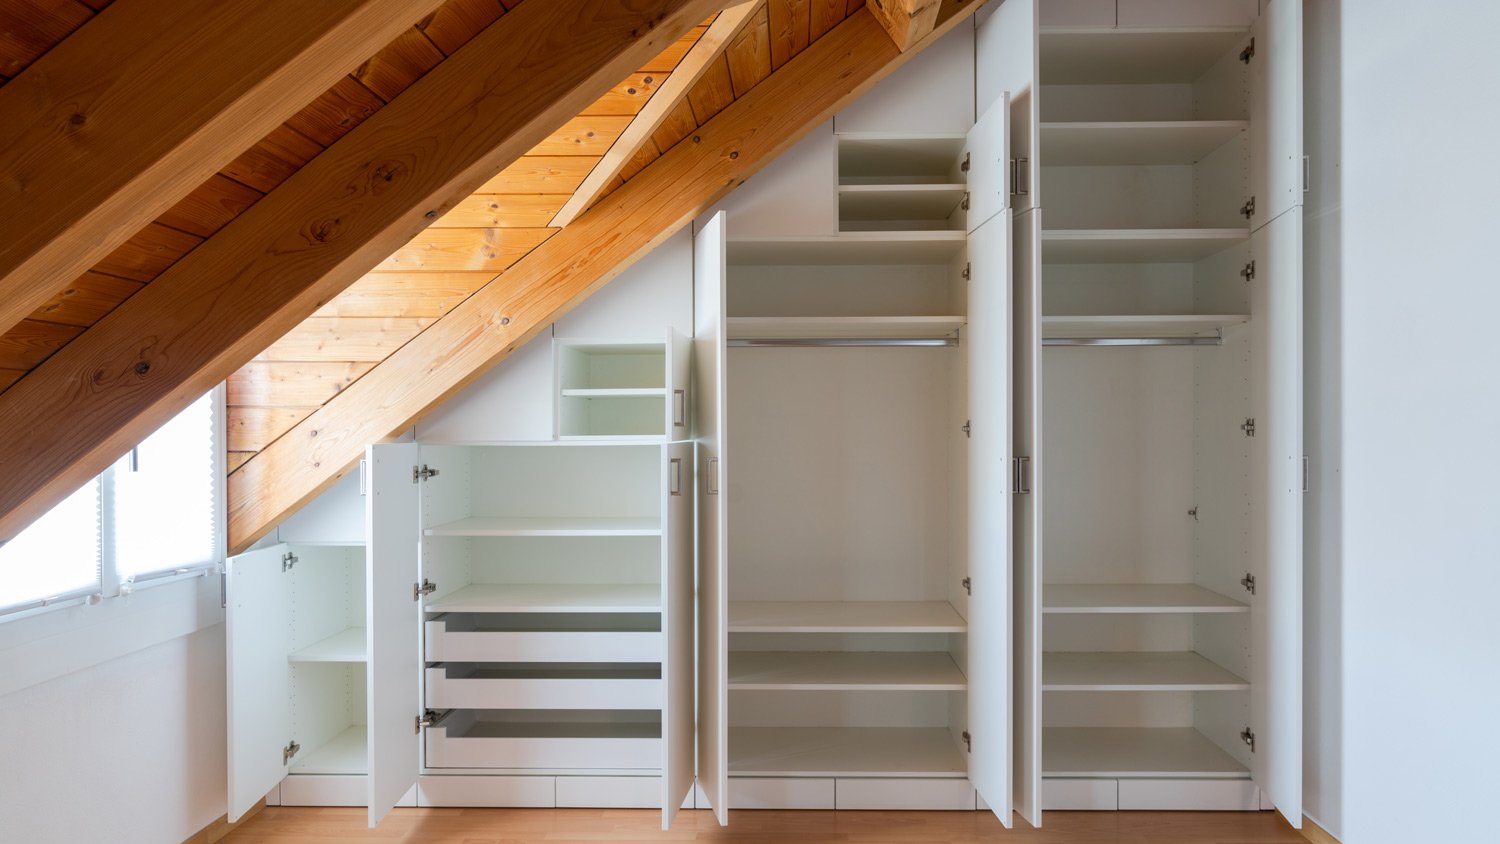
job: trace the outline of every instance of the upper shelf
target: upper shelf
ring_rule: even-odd
[[[772,776],[957,777],[965,776],[968,764],[963,752],[946,728],[860,728],[820,727],[730,727],[728,736],[730,773],[734,776]]]
[[[958,181],[961,177],[960,165],[966,140],[962,134],[914,135],[897,135],[878,133],[840,133],[838,137],[838,179],[840,185],[868,184],[873,185],[910,184]]]
[[[868,633],[891,632],[918,633],[959,633],[968,630],[965,621],[949,603],[943,601],[927,602],[894,602],[872,601],[833,602],[817,601],[785,601],[781,602],[730,602],[728,632],[803,633]]]
[[[1182,263],[1200,260],[1248,240],[1250,230],[1233,228],[1189,228],[1185,229],[1057,229],[1043,231],[1043,263]]]
[[[660,520],[653,517],[472,517],[428,528],[424,533],[429,536],[505,537],[512,536],[657,536],[661,534]]]
[[[759,238],[730,238],[727,243],[727,262],[732,265],[825,265],[918,264],[947,263],[959,255],[966,246],[966,232],[955,230],[933,230],[929,231],[887,231],[847,232],[830,236]]]
[[[923,229],[945,230],[951,227],[947,222],[961,205],[967,189],[966,185],[959,183],[935,183],[931,184],[867,185],[842,185],[838,190],[840,223],[846,230],[861,227],[868,228],[885,221],[898,221],[908,224],[920,221]]]
[[[1039,72],[1041,84],[1159,84],[1192,82],[1203,76],[1213,65],[1239,46],[1248,34],[1244,29],[1219,27],[1158,29],[1140,28],[1109,28],[1043,30],[1040,34]]]
[[[1044,316],[1042,320],[1044,338],[1093,338],[1098,339],[1147,337],[1162,338],[1210,337],[1219,335],[1223,328],[1248,322],[1250,316],[1238,314],[1132,315]]]
[[[1041,160],[1047,166],[1094,165],[1154,165],[1193,164],[1249,128],[1248,121],[1161,121],[1157,122],[1080,122],[1040,124]]]
[[[728,317],[727,334],[729,340],[785,340],[854,339],[865,340],[888,339],[945,339],[954,337],[967,321],[961,316],[881,316],[877,317]]]
[[[731,651],[729,655],[728,686],[729,690],[784,690],[885,691],[890,690],[955,691],[967,688],[966,678],[947,652],[785,652]]]
[[[430,613],[652,613],[661,611],[661,590],[656,584],[474,584],[462,588],[440,598],[426,601],[424,609]]]
[[[1043,655],[1043,691],[1219,691],[1248,689],[1249,683],[1195,652],[1050,652]]]
[[[1047,584],[1043,592],[1043,613],[1077,614],[1215,613],[1243,613],[1249,611],[1249,606],[1194,584]]]
[[[327,662],[358,663],[367,662],[367,645],[366,629],[361,627],[347,629],[293,653],[289,657],[290,662]]]

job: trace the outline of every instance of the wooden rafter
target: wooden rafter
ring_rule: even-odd
[[[0,476],[0,538],[7,538],[190,402],[285,334],[365,272],[390,256],[451,207],[716,8],[715,0],[552,0],[518,6],[118,308],[0,396],[0,428],[8,432],[0,448],[0,464],[28,468]]]
[[[255,0],[175,0],[166,4],[144,0],[117,0],[0,89],[0,257],[0,333],[20,322],[245,150],[437,6],[441,0]]]
[[[931,32],[937,18],[939,0],[867,0],[867,6],[880,22],[900,50],[906,50]]]
[[[945,0],[935,30],[916,49],[899,52],[875,18],[863,10],[853,15],[697,130],[696,142],[682,142],[382,362],[244,464],[229,478],[229,527],[231,548],[244,549],[344,474],[357,462],[366,444],[393,436],[479,377],[803,136],[971,14],[980,4]]]

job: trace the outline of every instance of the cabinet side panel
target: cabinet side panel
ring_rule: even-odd
[[[664,552],[662,633],[666,655],[663,665],[663,787],[662,804],[664,828],[668,827],[684,800],[690,795],[695,778],[694,739],[694,591],[692,443],[676,443],[668,446],[666,462],[663,545]]]
[[[288,594],[281,563],[286,547],[278,545],[230,558],[228,565],[228,607],[226,611],[229,820],[238,820],[281,781],[287,770],[281,751],[292,738],[288,706]]]
[[[1040,826],[1041,726],[1041,528],[1042,472],[1037,464],[1041,457],[1040,392],[1040,253],[1041,209],[1036,209],[1015,218],[1012,243],[1014,272],[1012,313],[1014,369],[1013,446],[1015,455],[1031,459],[1026,473],[1030,494],[1015,496],[1013,561],[1015,630],[1013,688],[1015,712],[1014,790],[1016,810],[1033,826]]]

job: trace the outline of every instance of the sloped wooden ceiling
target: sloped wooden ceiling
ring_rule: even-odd
[[[229,481],[231,550],[245,548],[355,465],[366,443],[393,436],[482,374],[817,125],[982,6],[982,0],[943,0],[933,31],[910,50],[900,51],[861,0],[770,0],[759,5],[649,138],[624,157],[629,163],[605,184],[589,210],[560,230],[529,226],[583,182],[596,156],[556,156],[556,146],[535,150],[480,191],[470,209],[505,213],[477,231],[463,223],[428,231],[231,379],[231,445],[237,448]],[[356,338],[352,318],[383,321]],[[377,314],[365,303],[391,297]],[[414,287],[433,291],[430,298],[407,292]],[[582,128],[595,116],[586,113],[574,122]]]

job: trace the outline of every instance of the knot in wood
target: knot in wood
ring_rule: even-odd
[[[72,113],[69,118],[69,124],[76,126],[80,126],[84,124],[87,118],[84,114],[78,112]]]
[[[146,361],[139,361],[134,367],[134,372],[139,376],[144,376],[148,374],[151,368],[151,364]]]

